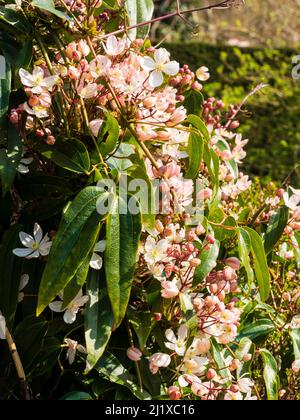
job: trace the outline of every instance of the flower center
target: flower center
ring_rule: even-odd
[[[33,243],[32,248],[34,251],[38,250],[40,246],[39,243]]]
[[[156,71],[161,72],[163,72],[164,66],[161,64],[156,64],[156,68],[155,66]]]

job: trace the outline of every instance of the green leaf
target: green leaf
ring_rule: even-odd
[[[241,229],[241,231],[246,231],[250,237],[251,243],[251,249],[253,258],[255,275],[259,288],[260,296],[263,302],[268,299],[270,292],[270,276],[269,269],[265,252],[262,239],[258,233],[250,228],[246,227]]]
[[[254,358],[255,352],[255,346],[253,342],[247,337],[243,337],[245,338],[242,338],[237,349],[235,353],[237,357],[242,363],[238,369],[237,368],[237,372],[238,378],[241,378],[245,376],[250,376],[251,366]],[[243,361],[244,356],[248,354],[249,354],[253,357],[250,361],[246,362]]]
[[[78,391],[72,391],[63,396],[60,400],[69,401],[77,401],[88,400],[92,400],[92,398],[90,394],[84,392]]]
[[[22,229],[22,226],[18,225],[14,225],[4,234],[0,249],[0,269],[1,273],[0,282],[0,309],[5,317],[9,329],[11,329],[13,325],[18,302],[19,289],[22,271],[22,259],[15,256],[12,251],[19,246],[19,233]]]
[[[76,275],[94,248],[100,229],[100,223],[104,216],[99,215],[96,210],[98,199],[103,202],[107,200],[108,194],[101,191],[96,187],[88,187],[82,190],[74,200],[67,208],[64,214],[50,253],[48,260],[41,282],[39,293],[37,312],[38,316],[69,283]]]
[[[85,337],[87,352],[88,352],[86,374],[97,365],[96,364],[103,354],[110,338],[112,330],[114,319],[110,302],[107,295],[107,291],[103,289],[101,290],[100,285],[99,272],[93,271],[88,278],[87,287],[87,294],[90,298],[85,310]]]
[[[204,143],[203,139],[199,134],[195,133],[191,133],[189,137],[188,146],[187,150],[189,157],[189,166],[185,176],[186,179],[195,179],[198,177],[203,157],[203,153]]]
[[[105,117],[101,126],[98,137],[99,144],[99,148],[101,153],[104,157],[114,152],[117,146],[119,138],[120,132],[120,128],[117,120],[108,112],[106,112]]]
[[[26,372],[29,372],[30,369],[35,367],[34,359],[37,357],[43,345],[43,341],[47,333],[48,325],[46,321],[43,317],[37,318],[34,316],[29,316],[19,323],[14,333],[14,337],[21,360]]]
[[[239,255],[242,263],[246,271],[248,279],[250,286],[251,286],[254,280],[254,272],[252,268],[250,259],[251,245],[251,240],[248,234],[245,230],[239,228],[238,233],[238,243]]]
[[[77,173],[83,173],[87,174],[90,169],[90,160],[88,152],[84,144],[80,141],[76,139],[69,139],[71,140],[62,141],[58,140],[54,146],[51,146],[41,142],[36,142],[34,146],[44,157],[52,161],[59,166],[69,171]]]
[[[239,338],[247,337],[253,340],[258,339],[256,338],[264,337],[268,336],[271,332],[273,332],[275,328],[273,322],[266,318],[267,319],[261,319],[257,321],[255,321],[241,329],[239,332]]]
[[[2,192],[3,196],[9,191],[14,181],[17,171],[22,155],[22,143],[19,135],[16,130],[13,126],[9,124],[8,131],[7,150],[4,149],[0,150],[0,175],[2,187]]]
[[[133,26],[151,20],[153,14],[154,8],[153,0],[126,0],[126,9],[128,14],[129,22],[129,26]],[[145,38],[148,34],[150,30],[150,25],[146,25],[139,28],[130,30],[129,33],[131,39],[136,38]]]
[[[140,180],[145,183],[145,190],[140,188],[140,191],[137,192],[129,190],[130,194],[134,195],[137,199],[140,204],[142,214],[143,224],[150,229],[153,229],[155,226],[155,195],[153,186],[150,180],[145,168],[140,165],[132,165],[126,172],[128,176],[131,180]]]
[[[112,208],[107,220],[106,239],[107,239],[105,257],[105,265],[106,279],[109,297],[112,305],[116,326],[120,325],[125,315],[130,296],[132,281],[137,259],[137,255],[141,230],[141,217],[140,213],[136,215],[132,214],[127,202],[121,197],[116,197],[112,205]]]
[[[203,137],[207,143],[208,143],[210,139],[210,135],[206,125],[202,119],[199,116],[195,115],[188,115],[187,119],[187,123],[188,122],[193,125],[194,129],[195,127]]]
[[[288,223],[289,217],[289,210],[286,206],[282,206],[271,218],[264,239],[264,244],[266,255],[273,251],[283,234],[286,227]]]
[[[144,349],[154,324],[152,314],[148,311],[138,311],[128,306],[127,312],[128,320],[135,332],[138,338],[139,346],[140,350]]]
[[[0,56],[0,60],[1,69],[0,67],[1,72],[0,77],[0,126],[2,130],[2,128],[6,118],[6,115],[8,111],[10,94],[11,90],[11,83],[12,77],[11,72],[11,68],[7,61],[5,60],[4,56]]]
[[[53,0],[33,0],[31,4],[36,7],[42,10],[47,11],[56,16],[64,20],[71,20],[66,13],[63,12],[55,8],[55,4]]]
[[[268,400],[278,400],[278,396],[280,381],[278,374],[278,368],[277,363],[274,357],[269,351],[265,349],[261,349],[260,352],[262,356],[264,364],[264,371],[263,375],[266,387]]]
[[[235,160],[233,159],[230,160],[225,162],[228,167],[235,180],[238,178],[238,166]],[[216,145],[220,151],[231,151],[230,147],[227,142],[223,139],[221,141],[220,139]]]
[[[226,368],[226,364],[223,355],[222,351],[222,347],[218,344],[214,338],[212,338],[211,341],[211,348],[212,356],[217,365],[219,369],[220,375],[223,379],[227,379],[230,381],[231,376],[230,372],[228,368]]]
[[[203,250],[201,254],[201,264],[196,268],[193,283],[193,287],[197,286],[200,283],[205,279],[208,275],[216,266],[220,248],[220,242],[216,240],[214,244],[210,245],[208,250]]]
[[[295,359],[300,359],[300,329],[292,329],[289,333],[292,340],[294,352]]]
[[[28,33],[32,30],[32,28],[29,22],[25,17],[21,11],[17,11],[1,6],[0,7],[0,22],[1,20],[12,26],[17,31],[22,32],[27,34]]]
[[[134,382],[132,377],[129,373],[114,355],[108,352],[107,351],[99,361],[95,368],[101,375],[111,382],[124,386],[130,390],[137,399],[142,400],[148,400],[152,397],[145,391],[141,391],[137,385]]]
[[[203,97],[202,93],[196,90],[190,89],[185,96],[185,101],[184,99],[183,105],[187,111],[188,116],[189,115],[193,114],[197,116],[200,116],[202,109],[203,101]]]

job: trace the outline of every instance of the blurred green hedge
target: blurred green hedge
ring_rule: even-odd
[[[205,93],[222,99],[227,103],[240,103],[247,94],[257,85],[262,82],[270,85],[262,91],[249,99],[244,113],[240,115],[241,125],[241,131],[250,141],[248,148],[248,157],[245,164],[245,170],[266,180],[273,179],[282,182],[300,161],[300,80],[293,80],[291,74],[293,66],[292,57],[300,53],[291,49],[278,50],[270,49],[257,49],[217,46],[194,43],[185,44],[180,43],[165,45],[174,58],[183,63],[189,64],[193,70],[204,64],[211,69],[211,80],[205,84]]]

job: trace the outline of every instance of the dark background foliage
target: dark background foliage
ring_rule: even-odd
[[[244,169],[254,175],[258,175],[267,181],[272,179],[281,182],[289,175],[299,160],[300,120],[299,116],[300,102],[300,80],[293,80],[291,75],[292,69],[292,57],[296,55],[298,51],[291,49],[263,49],[208,45],[196,42],[184,44],[180,43],[165,44],[166,48],[170,51],[173,57],[182,63],[186,63],[194,70],[203,65],[209,67],[211,72],[211,78],[205,85],[204,93],[222,99],[228,104],[233,103],[240,103],[251,90],[261,82],[268,84],[264,90],[250,98],[240,117],[241,124],[240,131],[244,137],[249,138],[248,153]]]

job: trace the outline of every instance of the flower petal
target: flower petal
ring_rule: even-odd
[[[176,337],[172,329],[167,329],[165,333],[165,335],[168,341],[174,344],[177,342],[177,341]]]
[[[141,61],[141,65],[143,69],[147,71],[151,71],[155,70],[156,66],[156,64],[154,60],[150,57],[146,56]]]
[[[154,53],[154,59],[156,63],[162,65],[166,63],[170,60],[170,55],[168,51],[164,48],[158,48]]]
[[[149,78],[149,82],[150,86],[154,88],[158,87],[162,85],[164,80],[162,72],[158,71],[153,71],[150,76]]]
[[[172,61],[164,65],[163,69],[164,73],[165,73],[170,76],[174,76],[178,74],[180,67],[179,63],[175,61]]]
[[[59,312],[57,313],[63,312],[63,302],[61,301],[55,301],[49,304],[49,308],[54,312]]]
[[[186,325],[182,325],[179,327],[178,334],[178,338],[183,341],[185,341],[187,337],[188,331],[188,329]]]
[[[103,253],[105,251],[106,247],[106,240],[102,240],[102,241],[97,242],[95,248],[94,247],[94,252],[98,252]]]
[[[63,318],[65,323],[67,324],[71,324],[75,322],[76,320],[76,312],[72,310],[68,309],[65,313]]]
[[[35,241],[36,243],[40,243],[42,240],[43,236],[43,232],[39,224],[37,223],[35,223],[34,228],[34,235]]]
[[[19,235],[20,240],[23,246],[24,245],[26,247],[32,247],[35,242],[32,236],[24,232],[20,232]]]
[[[14,255],[15,255],[19,257],[29,257],[33,252],[33,250],[28,248],[17,248],[12,251]]]
[[[52,89],[54,85],[58,84],[59,81],[59,77],[57,76],[51,76],[46,78],[42,81],[41,86],[50,90]]]
[[[95,253],[93,253],[92,258],[90,262],[90,267],[94,269],[95,270],[100,270],[102,268],[103,264],[103,260],[101,256]]]
[[[34,85],[34,79],[32,75],[27,71],[24,69],[20,69],[19,71],[19,75],[22,83],[24,86],[31,87]]]

